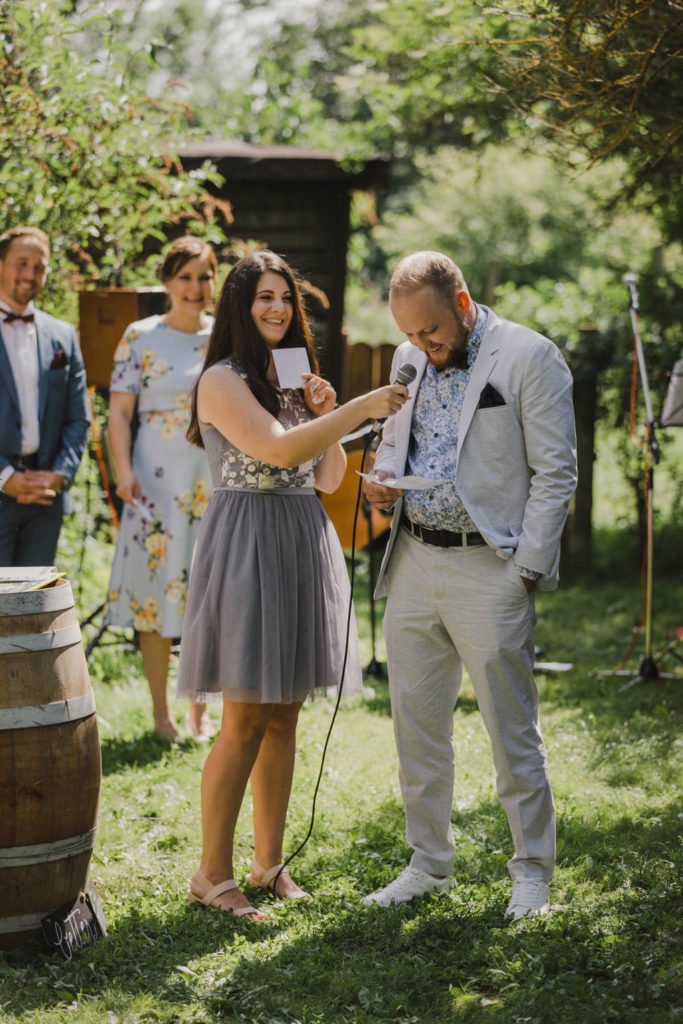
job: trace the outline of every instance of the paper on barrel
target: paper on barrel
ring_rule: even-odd
[[[26,592],[43,588],[60,579],[65,577],[66,573],[58,571],[55,566],[0,567],[0,593],[9,593]]]

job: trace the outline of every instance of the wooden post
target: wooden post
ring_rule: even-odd
[[[562,573],[569,577],[590,571],[592,566],[592,531],[593,469],[595,457],[595,438],[598,386],[599,362],[590,354],[595,350],[599,333],[596,327],[588,325],[580,328],[580,338],[579,351],[573,365],[574,387],[573,396],[577,434],[578,483],[571,514],[568,520],[563,539]],[[583,350],[585,358],[580,357]]]

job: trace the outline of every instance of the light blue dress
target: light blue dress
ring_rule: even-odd
[[[125,503],[113,563],[104,623],[111,626],[132,627],[141,632],[156,632],[165,637],[180,637],[182,627],[191,559],[199,524],[208,503],[210,491],[210,470],[205,452],[186,441],[185,433],[189,420],[189,395],[202,367],[212,325],[193,335],[165,326],[158,315],[130,324],[116,350],[110,391],[138,395],[139,426],[133,449],[133,468],[141,484],[140,510]]]

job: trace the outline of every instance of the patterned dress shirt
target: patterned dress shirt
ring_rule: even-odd
[[[432,529],[471,532],[476,532],[477,528],[465,508],[455,486],[459,426],[464,397],[487,324],[489,312],[487,307],[476,305],[477,318],[467,343],[465,368],[450,367],[439,371],[429,362],[426,368],[415,401],[407,469],[408,474],[437,479],[447,479],[448,483],[423,491],[405,491],[404,512],[411,521]]]
[[[455,485],[460,417],[466,391],[488,322],[489,311],[486,306],[475,304],[477,318],[467,343],[465,368],[450,367],[439,371],[429,362],[426,368],[415,401],[407,468],[408,474],[437,479],[448,479],[447,483],[426,491],[406,490],[404,500],[404,514],[412,521],[428,528],[464,532],[477,532],[477,528],[464,506]],[[516,564],[519,575],[536,581],[541,573]]]

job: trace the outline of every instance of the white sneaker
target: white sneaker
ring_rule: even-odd
[[[404,869],[398,877],[384,888],[378,890],[362,898],[361,905],[370,906],[374,904],[385,907],[395,904],[408,902],[414,898],[422,896],[434,891],[445,891],[453,886],[455,881],[450,877],[438,878],[409,866]]]
[[[513,882],[512,897],[505,911],[505,917],[515,921],[527,916],[541,916],[546,914],[550,911],[549,896],[549,884],[539,879],[524,879]]]

